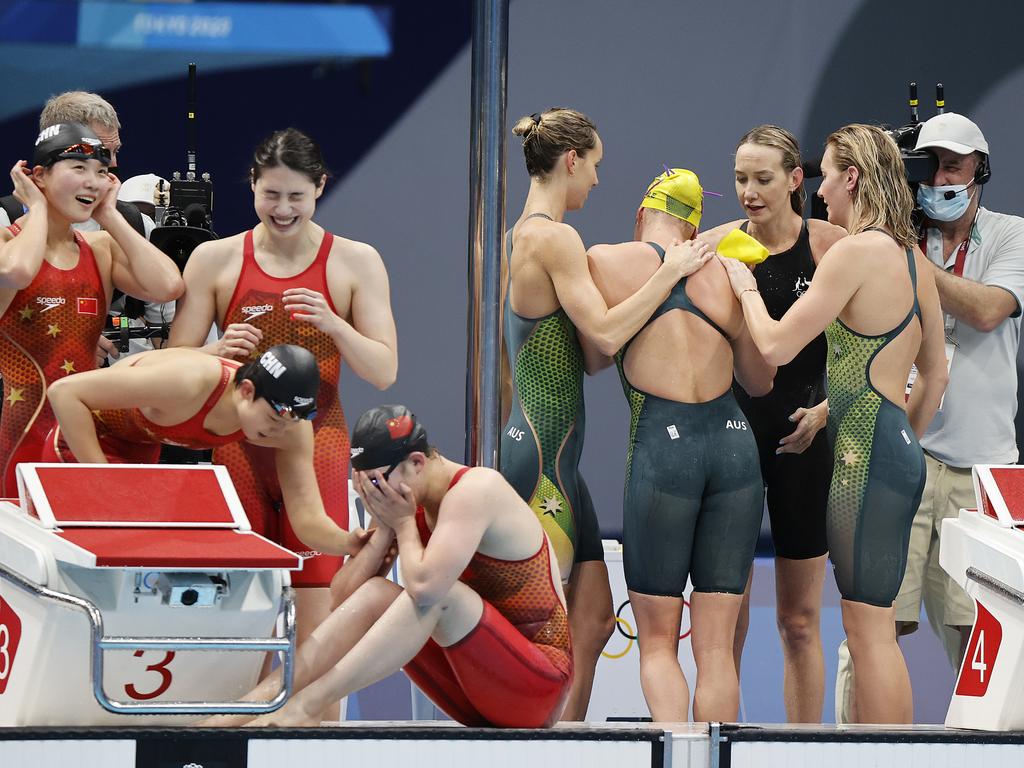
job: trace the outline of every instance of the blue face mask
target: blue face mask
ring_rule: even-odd
[[[921,183],[918,188],[917,195],[917,201],[928,218],[935,221],[949,222],[954,221],[962,217],[969,207],[971,199],[968,189],[972,185],[955,185],[931,186]],[[949,192],[954,193],[947,198]]]

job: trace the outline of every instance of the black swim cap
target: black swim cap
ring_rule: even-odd
[[[68,159],[95,159],[105,166],[110,164],[110,152],[92,130],[80,123],[66,123],[51,126],[41,131],[35,142],[32,165],[48,167],[59,160]]]
[[[429,446],[425,429],[417,421],[415,416],[403,405],[383,405],[368,410],[359,418],[352,433],[351,446],[351,467],[359,472],[379,467],[396,465],[413,451],[427,451]]]
[[[240,368],[236,376],[236,381],[251,380],[255,388],[256,397],[265,398],[280,415],[290,415],[303,419],[313,419],[316,414],[316,399],[320,384],[320,373],[315,356],[300,346],[284,344],[271,347],[255,361]]]

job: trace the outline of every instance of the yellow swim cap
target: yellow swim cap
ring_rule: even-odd
[[[648,187],[640,206],[665,212],[690,223],[695,227],[699,226],[702,213],[703,191],[698,178],[692,171],[680,168],[672,168],[654,179]]]
[[[737,260],[747,264],[759,264],[770,256],[768,249],[758,241],[748,234],[737,228],[728,233],[718,244],[716,251],[719,255]]]

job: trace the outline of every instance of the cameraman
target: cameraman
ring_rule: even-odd
[[[922,124],[915,149],[929,151],[939,164],[931,184],[921,184],[916,198],[924,213],[920,244],[931,265],[944,317],[949,381],[938,412],[920,442],[925,451],[927,482],[912,528],[905,578],[895,604],[898,635],[909,634],[917,630],[922,598],[931,625],[940,638],[953,667],[958,669],[975,617],[971,599],[939,566],[939,540],[943,518],[956,517],[960,508],[975,506],[972,470],[973,464],[1013,464],[1018,458],[1014,422],[1017,405],[1017,353],[1024,296],[1024,218],[992,212],[980,206],[983,185],[990,179],[989,146],[977,124],[962,115],[944,112]],[[842,647],[836,690],[837,722],[846,722],[846,694],[851,669]]]

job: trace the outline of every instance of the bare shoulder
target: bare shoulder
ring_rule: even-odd
[[[713,293],[720,292],[724,295],[733,296],[725,266],[721,262],[719,257],[710,259],[688,278],[688,287],[702,292],[709,291]]]
[[[585,251],[583,242],[577,231],[571,226],[565,223],[538,219],[533,219],[520,225],[515,232],[515,250],[517,254],[524,253],[533,255],[542,259],[549,257],[559,257],[569,253]]]
[[[109,233],[104,230],[92,230],[94,231],[79,232],[88,245],[95,250],[98,248],[109,250],[113,239]]]
[[[848,235],[847,231],[842,227],[817,219],[808,219],[807,223],[811,252],[816,262],[820,262],[822,256],[837,242]]]
[[[510,495],[516,499],[520,499],[505,479],[497,470],[485,467],[472,467],[463,473],[458,482],[445,496],[445,501],[451,502],[460,507],[465,503],[472,504],[475,509],[479,509],[481,502],[486,502],[482,506],[490,508],[490,502],[499,501]]]
[[[590,247],[587,251],[588,260],[594,265],[603,267],[612,266],[645,253],[654,253],[652,249],[645,243],[634,241],[614,244],[596,244]]]
[[[210,274],[215,274],[228,269],[233,265],[237,268],[242,258],[245,232],[228,237],[207,241],[198,245],[190,254],[186,268],[186,272]]]
[[[716,248],[721,240],[730,232],[738,228],[747,221],[745,219],[737,219],[717,226],[704,232],[698,234],[696,239],[709,244],[712,248]]]
[[[370,244],[336,235],[335,234],[328,260],[335,265],[341,265],[356,272],[364,272],[368,270],[382,270],[384,266],[382,258],[378,251]]]

